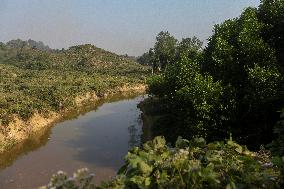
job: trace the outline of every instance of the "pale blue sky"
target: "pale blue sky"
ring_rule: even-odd
[[[53,48],[65,48],[77,44],[90,43],[102,48],[115,52],[119,54],[140,55],[154,45],[156,34],[163,30],[167,30],[179,39],[186,37],[197,36],[206,43],[206,39],[211,35],[214,24],[219,23],[229,18],[237,17],[246,6],[259,6],[259,0],[0,0],[0,41],[5,42],[9,40],[18,38],[40,40],[47,44]]]

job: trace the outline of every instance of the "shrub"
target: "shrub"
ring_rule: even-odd
[[[142,148],[136,147],[129,151],[125,159],[125,164],[119,171],[117,177],[110,181],[103,183],[99,186],[95,186],[90,180],[90,177],[84,174],[78,179],[78,172],[71,179],[61,173],[54,175],[46,188],[67,188],[67,186],[72,186],[72,188],[82,188],[83,184],[87,188],[180,188],[280,188],[279,183],[279,170],[271,163],[270,159],[265,156],[250,151],[245,147],[239,145],[231,140],[224,142],[217,142],[206,144],[205,140],[201,138],[196,138],[189,141],[179,137],[174,147],[167,146],[164,137],[157,137],[154,139],[144,144]]]

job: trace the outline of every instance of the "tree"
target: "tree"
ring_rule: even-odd
[[[160,65],[159,65],[162,70],[164,70],[169,63],[173,62],[174,59],[176,54],[177,40],[173,36],[172,37],[168,31],[164,32],[165,31],[161,31],[157,36],[156,38],[156,42],[154,47],[155,57],[159,62]]]
[[[182,40],[176,47],[176,56],[170,64],[168,64],[161,75],[150,82],[150,92],[154,91],[155,95],[162,96],[167,99],[170,107],[170,113],[174,113],[180,123],[180,127],[188,126],[194,129],[189,132],[199,131],[197,135],[208,132],[210,135],[215,128],[216,133],[212,136],[224,136],[231,132],[240,141],[247,144],[259,144],[267,143],[271,141],[273,127],[278,119],[277,111],[282,107],[284,102],[283,94],[283,72],[280,68],[284,66],[281,60],[281,52],[278,48],[284,48],[276,39],[282,40],[283,33],[283,29],[278,26],[282,25],[283,5],[283,0],[263,0],[259,9],[253,8],[248,8],[244,10],[240,17],[228,20],[214,27],[214,32],[208,44],[203,53],[201,48],[202,44],[197,38],[187,38]],[[187,129],[181,129],[185,134]],[[264,14],[264,19],[259,16]],[[152,90],[155,86],[158,90]],[[161,32],[161,36],[166,35]]]
[[[284,49],[284,0],[261,0],[261,3],[258,10],[257,14],[258,18],[265,26],[265,27],[262,32],[262,36],[267,43],[272,47],[275,49],[279,67],[281,68],[282,72],[284,72],[284,53],[283,55]]]
[[[247,8],[239,18],[228,20],[221,24],[215,26],[213,36],[210,38],[208,46],[205,51],[205,58],[203,62],[202,70],[208,72],[217,80],[222,81],[223,85],[231,89],[231,95],[236,103],[236,109],[234,118],[231,118],[236,132],[240,135],[240,133],[246,137],[253,135],[258,136],[260,140],[270,140],[272,128],[276,120],[271,112],[276,112],[280,102],[276,102],[276,97],[279,92],[279,86],[281,79],[281,74],[278,69],[277,64],[277,59],[275,55],[275,50],[262,37],[263,32],[268,27],[258,19],[257,13],[257,9],[251,8]]]
[[[152,65],[153,58],[151,54],[151,50],[149,50],[149,51],[143,54],[137,58],[138,63],[142,65],[148,65],[148,66]]]
[[[197,60],[198,61],[201,57],[202,51],[202,47],[203,43],[198,38],[194,36],[195,37],[189,38],[183,38],[179,44],[178,43],[177,52],[177,56],[180,57],[184,55],[193,60]]]

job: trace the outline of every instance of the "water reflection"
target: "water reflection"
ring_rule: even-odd
[[[67,132],[71,132],[74,128],[78,136],[67,140],[65,145],[76,150],[78,152],[74,158],[79,161],[91,163],[102,166],[114,167],[118,169],[123,163],[123,158],[129,148],[129,140],[140,139],[136,136],[132,138],[140,132],[142,126],[139,120],[139,116],[141,112],[137,109],[137,103],[143,99],[139,97],[129,101],[122,101],[110,104],[106,104],[98,109],[96,112],[90,112],[84,116],[84,119],[79,119],[75,120],[70,123],[66,122],[68,126],[71,124],[71,129]],[[130,132],[129,128],[136,128],[136,133]]]
[[[8,153],[0,154],[0,170],[10,166],[16,160],[20,157],[29,153],[30,152],[35,150],[43,146],[48,142],[51,131],[50,129],[45,129],[33,135],[27,140],[20,144],[16,146],[10,151]]]
[[[136,146],[139,146],[140,144],[140,136],[141,136],[137,127],[135,126],[137,125],[131,125],[128,127],[129,135],[129,140],[128,144],[129,148],[130,149]]]

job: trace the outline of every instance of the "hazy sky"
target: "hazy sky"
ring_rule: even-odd
[[[5,42],[11,39],[21,38],[26,40],[30,38],[36,40],[40,40],[47,44],[53,48],[65,48],[77,44],[90,43],[102,48],[121,54],[140,55],[154,45],[156,34],[163,30],[167,30],[179,39],[195,35],[205,42],[210,35],[214,24],[219,23],[226,19],[238,16],[245,7],[259,5],[259,0],[0,0],[0,41]]]

